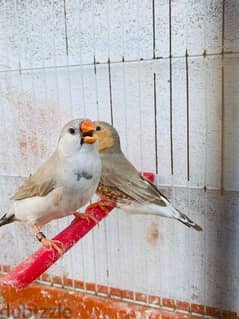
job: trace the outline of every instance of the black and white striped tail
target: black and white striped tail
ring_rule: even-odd
[[[185,215],[183,213],[179,212],[179,217],[177,217],[178,222],[179,221],[190,228],[192,227],[193,228],[198,231],[202,231],[202,230],[201,226],[200,226],[192,221],[192,220]]]
[[[4,214],[0,219],[0,227],[7,224],[11,223],[15,221],[15,216],[13,215],[7,216],[7,214]]]
[[[166,212],[168,208],[168,217],[174,218],[185,225],[190,228],[192,228],[198,231],[202,231],[202,227],[192,221],[191,219],[174,207],[172,205],[168,200],[167,198],[162,196],[162,199],[166,205],[166,210],[165,208]]]

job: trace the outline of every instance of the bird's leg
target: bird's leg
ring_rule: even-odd
[[[92,215],[88,213],[82,213],[74,212],[73,214],[75,217],[73,221],[71,222],[74,223],[80,219],[86,219],[89,223],[89,220],[91,220],[96,224],[98,224],[99,221]]]
[[[39,226],[35,224],[34,223],[33,227],[36,237],[37,238],[39,242],[41,242],[43,246],[50,249],[54,249],[61,255],[63,255],[64,251],[64,248],[62,242],[57,240],[51,240],[47,239],[45,235],[41,231]]]
[[[110,210],[116,207],[116,203],[108,199],[103,197],[104,198],[102,198],[97,202],[91,204],[86,208],[88,209],[101,208],[99,209],[103,210],[106,215],[108,215],[109,211]]]

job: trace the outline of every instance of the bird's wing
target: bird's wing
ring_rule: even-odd
[[[31,176],[25,181],[23,185],[19,187],[19,188],[15,194],[12,198],[14,200],[19,200],[31,197],[38,196],[45,196],[49,193],[55,188],[56,182],[54,176],[55,178],[55,154],[53,154],[49,159],[49,160],[42,165],[36,172],[35,174]]]
[[[162,206],[166,206],[164,199],[165,198],[160,192],[156,186],[140,175],[134,166],[127,160],[125,156],[121,152],[121,154],[108,154],[102,156],[102,174],[101,178],[100,183],[105,186],[111,187],[113,192],[117,193],[119,191],[128,196],[128,199],[132,199],[140,203],[154,203]]]

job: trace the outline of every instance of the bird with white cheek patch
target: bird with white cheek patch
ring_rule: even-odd
[[[155,185],[140,175],[136,169],[127,159],[121,150],[120,139],[117,131],[109,123],[97,121],[99,122],[95,122],[96,128],[96,133],[99,144],[99,150],[102,162],[102,173],[99,185],[96,192],[102,200],[94,205],[109,206],[114,203],[125,211],[131,214],[148,214],[171,218],[175,219],[189,227],[191,227],[198,231],[202,230],[200,226],[195,223],[184,214],[174,207]]]
[[[40,227],[52,220],[74,214],[76,218],[90,218],[90,215],[76,213],[76,210],[83,206],[88,202],[95,192],[101,175],[101,161],[99,156],[97,139],[95,135],[95,126],[93,122],[87,119],[75,119],[66,124],[62,130],[56,150],[46,162],[37,170],[35,174],[29,177],[25,182],[17,191],[13,197],[13,203],[9,211],[0,218],[0,226],[6,225],[15,221],[21,221],[29,223],[32,225],[37,238],[46,247],[56,249],[59,253],[63,252],[60,241],[48,240],[41,231]]]

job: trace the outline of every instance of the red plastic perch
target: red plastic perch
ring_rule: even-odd
[[[55,250],[42,247],[36,251],[36,252],[10,271],[10,272],[0,279],[0,284],[7,285],[19,289],[23,288],[27,286],[36,279],[43,273],[61,257]],[[64,251],[66,252],[77,242],[84,236],[97,224],[92,220],[80,219],[72,223],[56,236],[53,238],[62,242],[64,246]],[[94,208],[86,209],[86,212],[90,215],[94,216],[99,222],[107,215],[99,206]]]
[[[21,289],[26,287],[43,273],[61,257],[55,250],[44,248],[46,247],[42,247],[24,261],[14,268],[7,274],[0,279],[0,285],[7,285],[13,287],[17,289]],[[90,220],[83,219],[79,219],[67,227],[60,233],[53,238],[60,241],[63,243],[65,252],[66,252],[76,243],[83,237],[96,225],[94,221]],[[108,214],[99,207],[92,208],[87,208],[86,211],[88,214],[94,216],[99,222]],[[154,175],[151,173],[142,173],[145,177],[152,181],[154,180]],[[109,207],[109,211],[111,210]]]

